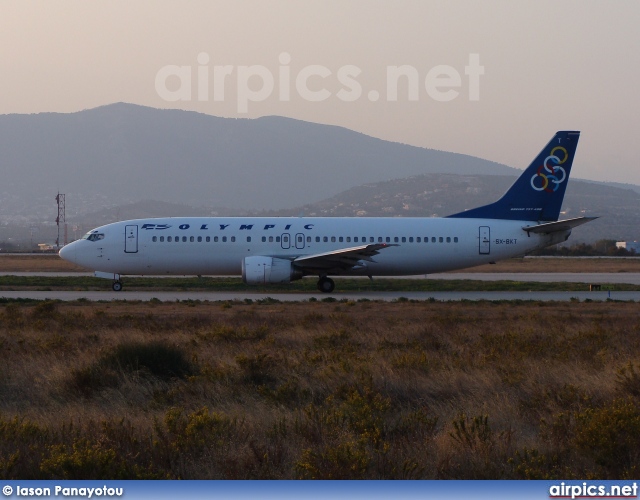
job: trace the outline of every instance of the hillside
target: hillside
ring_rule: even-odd
[[[220,208],[194,207],[158,202],[140,202],[86,215],[80,219],[86,228],[124,219],[169,216],[239,216],[243,215],[266,216],[377,217],[435,217],[444,216],[488,203],[499,198],[514,181],[514,176],[470,176],[447,174],[431,174],[357,186],[320,202],[284,210],[264,211],[243,211]],[[631,189],[625,189],[572,179],[569,183],[563,206],[562,219],[589,215],[601,218],[585,226],[575,229],[571,241],[593,242],[599,239],[634,240],[640,239],[640,194]]]
[[[318,203],[305,205],[294,209],[269,212],[270,215],[341,216],[355,216],[436,217],[448,215],[495,201],[514,183],[514,176],[472,176],[445,174],[430,174],[378,183],[367,184],[349,189]],[[593,242],[599,239],[640,240],[640,193],[630,189],[623,189],[602,184],[572,179],[568,185],[563,205],[561,218],[569,218],[587,215],[601,218],[574,230],[571,241]]]

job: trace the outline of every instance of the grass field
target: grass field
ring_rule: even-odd
[[[329,300],[281,304],[271,300],[215,303],[188,301],[173,303],[8,302],[0,305],[0,474],[4,479],[57,478],[236,478],[510,478],[636,478],[640,470],[640,318],[636,303],[558,303],[339,302]]]

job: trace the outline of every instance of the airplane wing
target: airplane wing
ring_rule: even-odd
[[[393,246],[399,246],[395,244],[378,243],[336,250],[319,254],[307,255],[297,258],[293,262],[296,266],[305,270],[314,272],[334,272],[347,270],[357,267],[361,261],[375,262],[372,257],[380,253],[381,250]]]
[[[529,233],[543,233],[547,234],[555,232],[566,231],[599,218],[597,217],[580,217],[578,218],[570,219],[531,226],[524,226],[523,229]]]

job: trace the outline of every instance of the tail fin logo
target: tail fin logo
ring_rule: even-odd
[[[560,184],[566,180],[566,171],[560,166],[566,162],[569,156],[568,152],[564,147],[556,146],[551,151],[549,156],[544,160],[543,165],[538,168],[537,173],[532,176],[531,181],[531,187],[537,191],[545,191],[551,193],[556,192]],[[564,158],[560,159],[555,153],[562,153]],[[552,163],[551,167],[548,162]],[[557,177],[561,174],[561,178]],[[535,185],[541,183],[541,185]]]

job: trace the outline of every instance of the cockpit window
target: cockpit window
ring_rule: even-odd
[[[104,239],[104,233],[93,233],[91,232],[86,234],[81,238],[90,241],[98,241]]]

